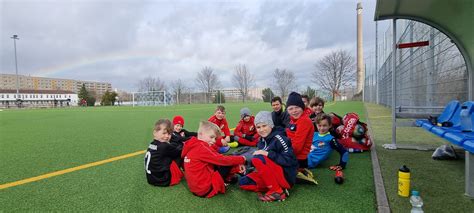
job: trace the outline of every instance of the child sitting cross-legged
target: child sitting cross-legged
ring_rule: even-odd
[[[308,164],[309,168],[314,168],[329,157],[333,149],[334,149],[339,153],[340,157],[339,164],[334,166],[329,167],[332,170],[340,170],[344,169],[349,159],[349,154],[347,150],[330,134],[329,130],[331,127],[331,118],[328,114],[321,113],[316,117],[316,121],[318,128],[319,132],[315,132],[313,137],[313,141],[310,152],[308,155]]]
[[[255,126],[254,121],[254,117],[249,109],[245,107],[240,110],[240,115],[241,119],[236,127],[234,131],[234,135],[230,137],[232,142],[228,143],[230,147],[234,148],[238,146],[238,145],[251,146],[256,146],[256,145],[258,141],[258,135]]]
[[[255,168],[255,171],[241,178],[239,184],[241,189],[257,192],[259,193],[258,199],[265,202],[280,201],[284,201],[288,195],[288,190],[294,185],[296,178],[298,163],[293,151],[290,140],[284,136],[284,133],[279,131],[278,128],[274,128],[271,112],[261,111],[255,116],[255,124],[260,138],[257,145],[258,150],[253,153],[252,163]]]
[[[185,178],[186,178],[190,191],[196,196],[210,198],[220,193],[225,193],[226,189],[226,181],[228,184],[237,173],[245,171],[243,164],[246,162],[246,158],[242,156],[224,156],[212,148],[220,134],[219,127],[213,123],[206,121],[202,121],[199,126],[197,138],[193,137],[185,143],[181,155],[184,159]]]

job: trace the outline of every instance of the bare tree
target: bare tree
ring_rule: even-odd
[[[183,96],[182,95],[187,88],[184,83],[181,79],[177,79],[179,80],[174,81],[171,86],[176,97],[177,103],[178,105],[180,102],[179,98]]]
[[[290,90],[295,88],[296,86],[296,79],[293,72],[289,71],[285,69],[279,70],[281,69],[276,69],[273,74],[276,91],[279,93],[282,100],[285,100],[285,97],[289,94]]]
[[[138,85],[138,90],[139,92],[158,91],[162,91],[166,89],[165,83],[158,78],[154,78],[150,76],[147,77],[141,80],[139,80]]]
[[[316,68],[312,74],[313,78],[312,81],[320,86],[322,89],[331,93],[333,97],[334,102],[337,94],[338,95],[341,89],[349,85],[355,81],[355,60],[353,56],[351,56],[349,52],[345,50],[338,50],[332,52],[325,56],[316,63]]]
[[[198,74],[196,79],[197,81],[197,86],[203,90],[206,94],[206,102],[209,103],[211,95],[211,94],[214,90],[220,86],[219,80],[217,76],[210,67],[204,67]]]
[[[234,82],[233,80],[234,85],[238,88],[242,96],[243,103],[247,99],[249,91],[249,89],[254,83],[254,77],[248,70],[245,64],[243,65],[239,64],[235,69],[233,77]]]

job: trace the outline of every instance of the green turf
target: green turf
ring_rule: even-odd
[[[390,109],[378,105],[365,103],[368,112],[371,126],[373,131],[376,148],[382,172],[385,188],[392,212],[409,212],[411,208],[408,198],[404,198],[397,195],[398,183],[398,169],[403,165],[407,165],[411,170],[411,188],[420,191],[424,204],[423,208],[425,212],[474,212],[474,201],[464,196],[464,160],[444,161],[431,160],[432,151],[396,150],[387,150],[381,147],[382,144],[391,143],[391,113]],[[426,131],[422,128],[404,127],[399,127],[397,133],[397,144],[404,144],[435,145],[449,144],[448,142]]]
[[[204,199],[194,196],[188,191],[184,180],[177,186],[165,188],[152,187],[146,183],[142,155],[22,185],[0,190],[0,211],[64,211],[68,210],[97,211],[123,210],[130,211],[189,211],[193,210],[202,211],[309,211],[336,212],[344,211],[359,212],[375,212],[373,180],[369,153],[364,153],[351,155],[348,167],[345,171],[346,181],[343,185],[336,185],[333,180],[334,172],[326,168],[337,162],[338,157],[335,152],[329,160],[319,167],[313,170],[320,184],[319,186],[297,185],[290,191],[291,195],[285,202],[268,204],[257,201],[256,194],[240,190],[233,184],[225,195],[219,195],[211,199]],[[185,129],[196,130],[199,120],[206,120],[213,112],[216,105],[181,105],[169,107],[109,107],[29,110],[8,110],[0,112],[0,166],[1,170],[0,184],[6,183],[109,158],[145,149],[151,138],[151,131],[154,121],[160,118],[170,118],[180,113],[186,120]],[[248,106],[254,114],[260,110],[271,110],[270,104],[256,103],[243,104],[226,104],[228,121],[231,128],[238,123],[240,107]],[[324,110],[328,112],[334,111],[342,115],[346,112],[356,112],[363,115],[363,104],[359,102],[341,102],[334,105],[330,104]]]

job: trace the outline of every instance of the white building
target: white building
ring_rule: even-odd
[[[24,107],[55,107],[74,106],[78,106],[78,95],[73,92],[69,91],[59,90],[20,90],[17,98],[16,90],[6,89],[0,89],[0,108],[15,108],[19,106]]]

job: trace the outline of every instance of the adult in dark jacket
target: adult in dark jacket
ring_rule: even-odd
[[[283,109],[282,100],[280,97],[277,96],[273,98],[272,97],[271,104],[273,110],[272,115],[272,120],[275,127],[278,127],[284,129],[287,127],[290,121],[290,117],[287,111]]]
[[[294,154],[290,140],[284,136],[283,132],[278,131],[278,128],[274,128],[273,122],[271,117],[271,113],[267,111],[262,111],[257,114],[255,118],[255,124],[260,138],[257,146],[258,150],[253,153],[254,155],[251,161],[257,171],[255,171],[241,178],[239,184],[242,189],[257,192],[266,192],[259,195],[259,200],[266,202],[279,201],[285,200],[288,195],[288,191],[295,183],[298,164]]]

